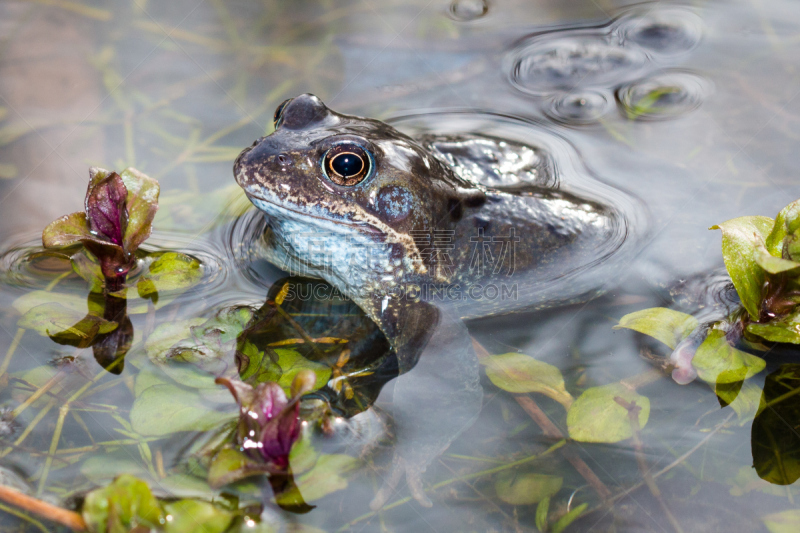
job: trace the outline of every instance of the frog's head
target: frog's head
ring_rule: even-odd
[[[275,132],[258,140],[240,154],[235,163],[235,178],[252,202],[274,220],[292,220],[291,226],[361,235],[375,241],[402,244],[406,256],[414,254],[412,234],[452,227],[468,207],[480,205],[485,199],[483,191],[462,180],[412,139],[380,121],[340,114],[329,109],[316,96],[304,94],[280,104],[274,115]]]

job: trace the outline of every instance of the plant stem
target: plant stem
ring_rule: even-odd
[[[546,436],[556,439],[565,439],[564,435],[539,407],[532,397],[525,395],[514,395],[515,400],[543,431]],[[612,494],[608,488],[578,454],[573,449],[563,448],[562,454],[603,500],[607,500]],[[491,354],[474,338],[472,340],[473,346],[479,358],[486,357]]]
[[[59,523],[76,531],[86,531],[86,524],[81,515],[75,512],[67,510],[29,496],[3,485],[0,485],[0,499],[16,507],[36,514],[51,521]]]
[[[26,330],[23,328],[18,328],[18,329],[8,349],[1,365],[0,366],[0,379],[4,375],[10,365],[11,359],[14,353],[18,347]]]
[[[61,406],[54,433],[51,442],[50,448],[40,477],[36,495],[40,498],[44,489],[55,454],[57,450],[63,428],[64,420],[69,411],[69,403]]]

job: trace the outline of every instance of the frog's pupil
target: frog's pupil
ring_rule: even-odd
[[[338,174],[343,177],[348,177],[357,175],[364,169],[364,162],[362,158],[356,154],[352,153],[341,153],[334,157],[331,163],[331,168]]]

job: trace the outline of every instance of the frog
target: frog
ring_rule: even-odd
[[[479,361],[464,320],[525,309],[529,310],[585,300],[601,291],[603,283],[590,273],[621,253],[629,228],[628,218],[607,201],[561,183],[556,164],[546,151],[511,139],[477,135],[407,135],[384,121],[337,113],[312,94],[301,94],[280,104],[274,113],[274,131],[243,150],[234,163],[234,179],[267,220],[265,259],[286,271],[325,280],[360,307],[384,334],[396,356],[399,373],[387,407],[395,426],[396,441],[390,474],[370,505],[375,510],[384,505],[404,477],[412,496],[425,507],[433,504],[424,492],[423,473],[476,419],[483,403]]]

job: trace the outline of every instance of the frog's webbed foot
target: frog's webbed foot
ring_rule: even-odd
[[[442,454],[459,435],[475,421],[481,409],[483,393],[479,380],[479,364],[466,328],[459,319],[440,317],[436,330],[412,370],[397,379],[390,404],[385,407],[393,416],[396,439],[395,452],[389,476],[370,505],[373,510],[383,507],[404,476],[412,495],[421,505],[428,507],[432,505],[423,488],[422,477],[428,466]]]
[[[412,496],[419,504],[425,507],[432,507],[432,503],[425,493],[422,481],[422,475],[425,469],[408,464],[401,456],[397,455],[393,460],[392,469],[388,478],[385,479],[383,485],[371,502],[370,507],[374,512],[383,507],[395,491],[398,485],[404,476]]]

